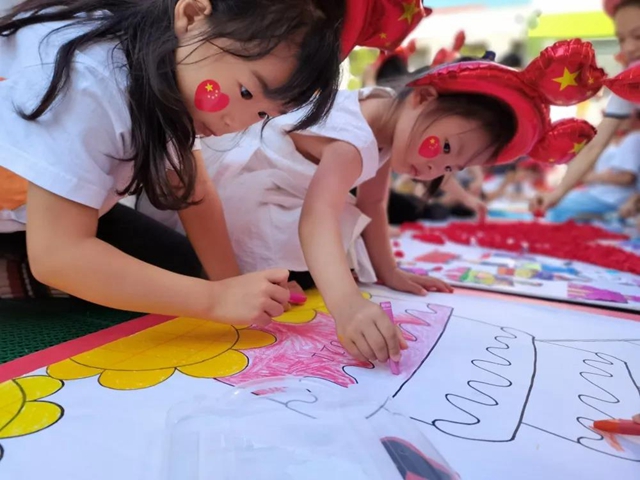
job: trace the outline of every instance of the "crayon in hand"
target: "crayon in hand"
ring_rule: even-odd
[[[383,310],[387,315],[392,323],[396,324],[395,323],[393,314],[391,304],[390,302],[382,302],[380,305]],[[388,363],[391,371],[393,375],[400,375],[400,362],[389,359]]]

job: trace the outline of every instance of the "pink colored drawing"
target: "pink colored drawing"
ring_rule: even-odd
[[[344,388],[354,384],[358,381],[346,372],[344,367],[375,368],[373,364],[358,362],[347,353],[337,339],[334,320],[327,314],[319,313],[314,321],[306,324],[286,324],[274,323],[262,329],[278,338],[275,344],[261,348],[242,351],[249,359],[249,365],[243,372],[218,380],[234,386],[250,381],[272,377],[291,375],[303,377],[314,377],[330,381]],[[395,320],[402,330],[410,348],[402,354],[401,366],[401,376],[409,377],[415,371],[434,346],[444,329],[452,312],[452,308],[438,305],[428,305],[430,311],[412,311],[396,314]]]
[[[628,303],[624,295],[614,291],[592,287],[592,286],[581,284],[570,283],[568,287],[568,298],[572,299],[597,301],[617,303],[621,303],[625,304]]]
[[[415,258],[415,261],[421,262],[434,263],[445,264],[451,261],[459,258],[459,255],[447,252],[435,250],[428,253]]]

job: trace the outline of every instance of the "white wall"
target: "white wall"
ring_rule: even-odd
[[[434,14],[423,21],[409,38],[416,38],[419,49],[428,47],[431,52],[431,56],[442,47],[450,48],[455,34],[460,30],[464,30],[468,44],[474,44],[485,43],[489,49],[495,51],[499,57],[509,51],[514,40],[525,40],[527,36],[527,18],[534,12],[535,8],[528,6],[466,10],[455,13]],[[417,59],[419,63],[425,59]],[[431,57],[425,60],[430,61]]]
[[[533,0],[532,4],[534,8],[538,9],[547,14],[552,13],[562,13],[586,11],[598,11],[602,9],[602,0]]]

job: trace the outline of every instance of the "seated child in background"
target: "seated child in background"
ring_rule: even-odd
[[[527,201],[535,195],[535,193],[546,189],[545,168],[541,163],[529,159],[525,159],[517,162],[513,169],[504,174],[485,183],[482,194],[482,198],[488,203],[498,200],[504,200],[510,202],[523,202]]]
[[[618,215],[623,219],[627,220],[635,218],[635,223],[640,235],[640,183],[639,181],[636,187],[636,192],[622,205],[618,211]]]
[[[574,219],[586,219],[601,216],[618,211],[633,195],[635,191],[636,183],[640,177],[640,131],[637,117],[626,121],[618,135],[603,152],[599,158],[593,170],[584,180],[584,186],[575,189],[568,194],[553,208],[548,211],[546,218],[553,222],[562,222]]]
[[[233,138],[205,140],[203,150],[209,170],[223,202],[231,239],[242,271],[251,271],[274,266],[288,268],[304,288],[315,282],[335,320],[340,342],[356,358],[362,360],[400,360],[400,348],[407,348],[402,336],[379,306],[363,298],[352,275],[353,270],[362,282],[378,282],[396,290],[422,295],[430,291],[452,292],[452,288],[437,279],[413,275],[398,268],[390,247],[386,207],[392,170],[438,187],[445,175],[468,167],[508,161],[526,154],[551,129],[539,87],[520,80],[519,72],[483,60],[448,65],[416,73],[413,83],[396,95],[393,91],[379,88],[340,92],[326,123],[301,132],[289,133],[300,112],[283,115]],[[575,120],[575,141],[588,140],[594,129]],[[162,221],[163,212],[153,212],[143,198],[138,207]],[[517,128],[530,122],[539,123],[539,128]],[[458,72],[459,81],[450,81],[449,73]],[[522,111],[529,111],[528,117],[518,117]],[[357,197],[349,194],[357,186]],[[502,75],[510,78],[502,82]]]

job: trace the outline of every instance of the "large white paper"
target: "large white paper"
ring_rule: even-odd
[[[0,479],[15,480],[49,479],[54,480],[158,480],[162,479],[163,439],[169,410],[200,395],[213,396],[228,394],[236,384],[286,372],[329,382],[351,395],[362,395],[383,405],[388,399],[414,422],[464,480],[533,480],[600,479],[633,480],[640,478],[640,446],[595,432],[590,427],[595,419],[630,417],[640,411],[640,323],[554,308],[461,295],[432,294],[423,299],[377,287],[366,287],[375,302],[389,301],[411,347],[402,359],[400,376],[393,376],[386,365],[358,365],[349,359],[336,341],[330,318],[317,301],[296,310],[290,324],[277,324],[262,330],[210,329],[198,321],[177,320],[72,359],[61,367],[37,371],[27,377],[67,374],[88,378],[66,379],[63,387],[48,396],[42,383],[39,392],[24,379],[22,411],[31,417],[14,416],[17,422],[31,427],[41,422],[41,431],[6,439],[8,429],[18,432],[20,425],[1,420],[17,390],[0,384],[0,443],[5,451],[0,463]],[[298,416],[311,415],[333,399],[301,396],[280,402],[295,424]],[[53,407],[46,416],[33,406],[47,402]],[[265,345],[264,332],[275,336],[275,344]],[[64,412],[50,427],[57,406]],[[206,367],[217,377],[204,379]],[[249,362],[242,368],[241,357]],[[106,358],[113,362],[105,369]],[[254,429],[264,428],[258,421]]]

